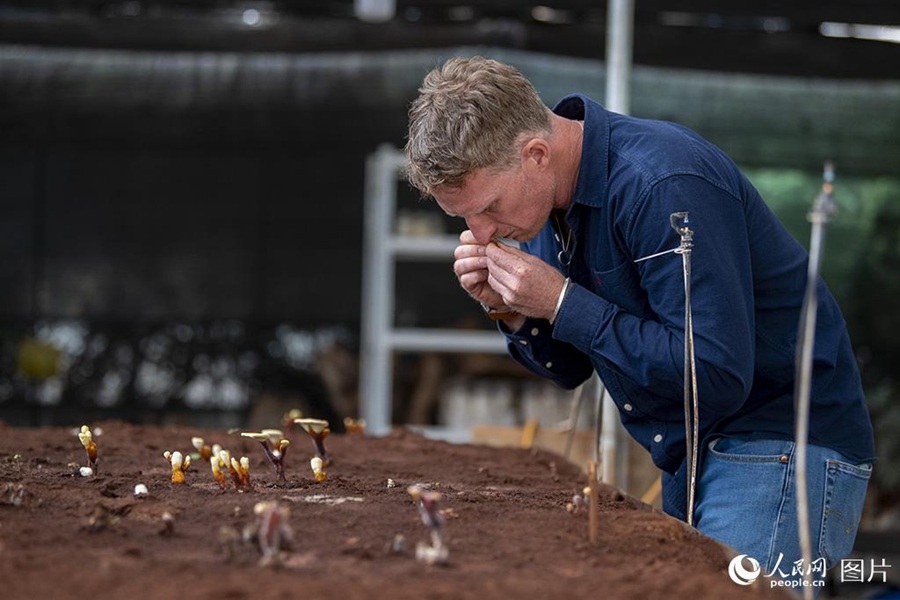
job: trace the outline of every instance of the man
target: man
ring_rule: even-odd
[[[507,65],[478,57],[452,60],[428,74],[410,110],[407,151],[410,182],[449,214],[464,218],[468,226],[455,252],[454,270],[462,287],[476,300],[500,315],[511,355],[529,369],[569,389],[581,384],[596,370],[618,407],[625,428],[648,450],[663,473],[665,511],[684,520],[686,512],[683,394],[684,291],[680,256],[670,254],[644,261],[636,260],[679,246],[679,237],[670,225],[670,214],[687,210],[694,233],[692,296],[701,440],[695,523],[700,530],[757,559],[763,569],[790,574],[800,555],[794,486],[793,402],[795,349],[808,255],[783,227],[745,177],[723,152],[682,126],[613,114],[583,95],[567,96],[551,112],[521,73]],[[820,280],[810,425],[808,471],[813,553],[831,567],[852,549],[874,455],[872,430],[845,324],[833,297]],[[508,237],[521,243],[521,251],[496,241]]]

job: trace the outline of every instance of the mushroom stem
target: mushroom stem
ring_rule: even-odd
[[[313,471],[315,479],[318,483],[323,481],[328,477],[324,470],[324,461],[319,457],[315,457],[310,460],[310,466]]]
[[[325,448],[324,440],[330,432],[329,425],[327,421],[319,419],[310,419],[304,418],[302,419],[296,419],[295,423],[300,424],[303,428],[310,436],[313,442],[317,456],[323,460],[323,466],[327,466],[332,462]]]
[[[284,468],[284,461],[287,448],[290,444],[290,441],[284,438],[280,430],[268,429],[258,433],[243,432],[241,437],[246,437],[255,440],[261,444],[267,457],[275,470],[277,482],[282,483],[286,483]]]
[[[220,456],[218,454],[211,456],[210,463],[212,472],[215,479],[222,489],[227,488],[227,481],[221,469],[224,467]]]

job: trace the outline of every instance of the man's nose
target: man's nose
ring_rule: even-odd
[[[489,218],[479,215],[477,215],[466,219],[467,226],[472,233],[478,243],[482,245],[487,245],[496,233],[496,226],[491,222]]]

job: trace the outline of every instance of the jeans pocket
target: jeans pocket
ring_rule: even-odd
[[[708,444],[708,457],[716,460],[745,463],[787,463],[793,451],[793,442],[788,440],[766,439],[751,439],[744,437],[722,437],[714,440]]]
[[[866,464],[857,466],[834,459],[826,461],[824,496],[821,531],[819,541],[819,555],[826,559],[828,569],[849,555],[853,547],[864,503],[868,482],[871,476],[871,464]]]

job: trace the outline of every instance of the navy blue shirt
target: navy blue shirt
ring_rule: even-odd
[[[569,389],[583,382],[596,370],[618,408],[626,430],[649,451],[655,464],[664,472],[664,509],[670,514],[685,519],[685,435],[683,395],[684,287],[681,255],[671,253],[636,264],[637,259],[677,247],[681,237],[670,227],[669,214],[687,210],[694,235],[692,259],[692,304],[699,404],[701,444],[713,436],[741,434],[792,440],[794,431],[794,371],[800,309],[806,285],[808,254],[777,219],[748,180],[723,152],[685,127],[666,122],[637,119],[610,112],[585,96],[573,95],[562,99],[553,111],[564,117],[584,120],[584,141],[577,184],[565,221],[573,233],[573,261],[565,268],[556,260],[560,247],[550,223],[522,249],[555,266],[572,280],[554,325],[530,317],[518,331],[507,335],[510,355],[529,369]],[[836,450],[852,461],[874,460],[873,433],[845,323],[833,296],[820,279],[809,429],[810,443]]]

